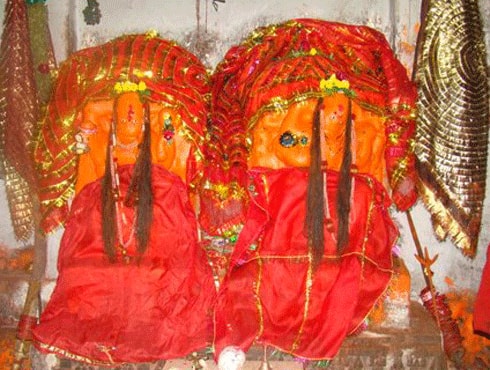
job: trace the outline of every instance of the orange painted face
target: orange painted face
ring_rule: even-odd
[[[129,92],[120,95],[116,98],[115,109],[116,113],[115,130],[117,141],[118,144],[129,145],[132,143],[140,143],[142,138],[144,121],[144,108],[138,93],[134,92]]]
[[[78,178],[75,188],[76,193],[87,184],[103,176],[105,169],[105,161],[110,129],[115,112],[115,130],[117,143],[112,154],[118,159],[118,165],[135,164],[138,154],[138,144],[142,141],[144,122],[144,106],[137,92],[127,92],[118,96],[116,101],[110,99],[89,101],[82,110],[80,119],[79,130],[83,135],[89,149],[87,153],[79,155]],[[185,139],[181,133],[183,129],[182,120],[175,110],[157,103],[150,103],[151,153],[153,162],[168,169],[185,180],[187,169],[187,160],[192,144]]]
[[[75,186],[75,192],[78,193],[86,184],[90,183],[103,176],[105,168],[105,163],[106,151],[109,140],[110,129],[112,122],[114,103],[112,100],[94,100],[86,103],[80,113],[78,129],[88,147],[88,152],[79,156],[77,179]]]
[[[318,100],[314,98],[292,104],[284,111],[267,112],[259,119],[251,133],[252,145],[248,163],[249,167],[266,167],[275,169],[285,167],[308,167],[310,163],[310,148],[314,113]],[[385,136],[383,119],[368,111],[364,110],[353,102],[351,115],[352,123],[352,142],[353,164],[359,172],[369,173],[381,180],[384,175],[384,158]],[[343,156],[346,124],[349,113],[349,98],[343,94],[335,94],[324,98],[320,119],[322,130],[321,142],[322,150],[322,160],[327,163],[327,167],[334,170],[339,170],[341,165]]]

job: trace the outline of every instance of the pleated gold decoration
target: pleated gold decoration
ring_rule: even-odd
[[[26,241],[30,238],[33,232],[34,224],[34,220],[32,194],[30,187],[24,179],[19,174],[16,170],[8,161],[4,161],[5,180],[8,204],[11,217],[12,226],[17,240]]]
[[[416,61],[415,76],[419,92],[418,107],[419,111],[416,152],[420,179],[420,193],[425,205],[431,214],[434,230],[438,238],[443,241],[448,235],[454,244],[467,256],[475,257],[481,224],[482,211],[486,182],[487,148],[489,121],[489,104],[488,73],[486,63],[486,54],[481,20],[477,0],[430,0],[422,4],[426,9],[426,16],[420,31],[418,54]]]
[[[35,194],[36,184],[32,155],[31,140],[38,120],[39,112],[29,39],[27,8],[24,0],[10,0],[6,2],[4,29],[2,35],[0,51],[0,107],[1,159],[5,174],[7,198],[11,215],[15,236],[19,240],[26,241],[31,237],[34,224],[32,196]]]

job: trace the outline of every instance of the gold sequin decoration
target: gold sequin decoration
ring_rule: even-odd
[[[477,0],[446,1],[440,0],[429,1],[425,25],[419,32],[423,32],[416,62],[415,78],[419,88],[417,140],[415,151],[418,161],[418,171],[421,179],[420,192],[423,200],[432,217],[434,229],[441,240],[449,235],[453,243],[462,250],[465,255],[473,257],[476,251],[482,216],[482,209],[485,192],[489,117],[489,104],[488,75],[482,25]]]
[[[8,203],[14,233],[17,240],[25,242],[29,240],[32,237],[34,229],[34,209],[32,195],[32,191],[29,185],[6,160],[3,164],[5,172],[5,184]]]

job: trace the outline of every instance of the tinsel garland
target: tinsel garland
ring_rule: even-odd
[[[32,235],[34,224],[34,205],[32,197],[35,192],[35,177],[31,156],[31,141],[37,129],[37,121],[40,114],[40,109],[47,101],[51,92],[52,73],[55,69],[54,55],[48,25],[47,9],[44,2],[34,1],[28,2],[28,6],[20,0],[6,2],[6,19],[2,39],[0,74],[5,82],[2,88],[0,98],[0,118],[2,162],[5,175],[7,199],[15,236],[18,240],[27,241]]]
[[[9,0],[6,4],[4,29],[2,35],[0,54],[0,78],[3,83],[0,92],[0,115],[1,161],[5,171],[7,196],[12,221],[16,238],[25,241],[31,237],[33,229],[33,210],[32,195],[35,189],[35,175],[30,148],[31,140],[39,115],[37,95],[33,73],[29,34],[25,32],[28,28],[27,5],[23,0]]]

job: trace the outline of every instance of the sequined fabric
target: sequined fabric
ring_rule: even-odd
[[[466,255],[472,258],[476,252],[481,222],[483,201],[485,193],[489,112],[488,74],[485,59],[486,55],[481,22],[477,1],[470,0],[448,1],[433,0],[428,2],[428,9],[420,43],[415,77],[419,89],[418,110],[417,143],[415,151],[418,159],[418,171],[421,179],[420,194],[432,216],[433,226],[437,237],[442,240],[449,236],[455,245]]]
[[[33,214],[32,191],[35,187],[35,174],[31,157],[31,139],[37,123],[39,111],[30,45],[27,9],[25,2],[21,0],[11,0],[6,3],[5,25],[2,35],[2,40],[0,52],[0,79],[2,83],[0,90],[0,120],[2,163],[5,173],[7,198],[15,235],[18,240],[28,240],[33,230]]]

